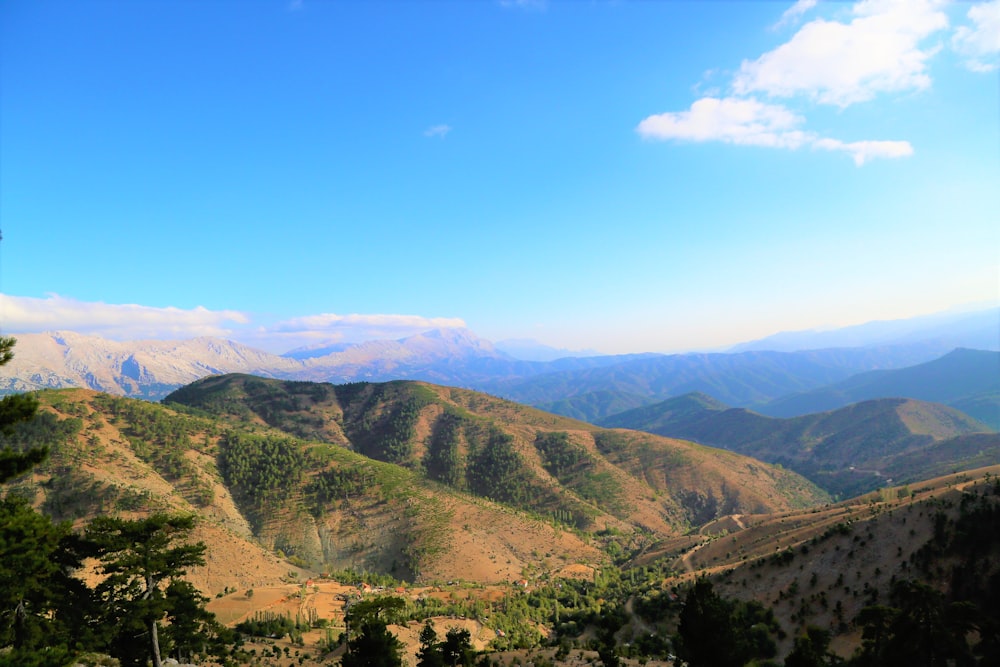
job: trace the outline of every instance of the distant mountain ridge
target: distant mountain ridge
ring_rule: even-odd
[[[594,367],[648,355],[630,355],[562,359],[552,362],[518,361],[495,349],[491,343],[464,329],[445,329],[426,332],[398,340],[380,340],[351,345],[294,350],[286,355],[275,355],[232,341],[207,337],[178,341],[143,341],[121,342],[70,332],[19,334],[14,360],[0,369],[0,392],[7,393],[52,388],[87,388],[114,394],[157,400],[180,387],[206,376],[237,372],[273,378],[336,382],[415,379],[468,386],[497,378],[524,377],[547,371]]]
[[[702,392],[718,398],[727,404],[746,407],[762,405],[779,398],[823,387],[868,370],[904,367],[928,360],[926,347],[918,345],[880,348],[850,348],[793,352],[752,351],[748,352],[664,355],[629,360],[592,368],[560,370],[528,377],[495,380],[479,386],[486,391],[555,412],[590,421],[597,421],[629,407],[650,403],[691,392]]]
[[[251,348],[236,342],[206,337],[180,341],[147,341],[121,342],[69,332],[54,332],[42,334],[22,334],[17,336],[14,360],[0,370],[0,390],[7,392],[29,391],[48,388],[76,387],[155,400],[177,387],[208,375],[232,372],[242,372],[269,377],[281,376],[298,370],[301,366],[297,362]]]
[[[802,331],[784,332],[731,347],[729,352],[758,351],[793,351],[842,347],[864,347],[921,343],[941,353],[954,348],[962,347],[989,350],[1000,350],[1000,308],[995,307],[971,312],[948,312],[905,319],[877,321],[825,331]]]
[[[997,308],[960,317],[949,315],[864,325],[859,328],[907,330],[899,344],[783,352],[754,350],[728,353],[648,354],[562,357],[547,361],[522,361],[503,350],[541,358],[565,353],[527,341],[490,342],[465,329],[438,329],[395,340],[375,340],[356,344],[320,343],[276,355],[227,340],[204,338],[181,341],[148,341],[120,342],[69,332],[20,335],[14,361],[0,369],[0,393],[64,387],[85,387],[116,394],[158,400],[174,389],[208,375],[237,372],[275,378],[336,382],[412,379],[473,388],[592,422],[623,411],[692,391],[707,392],[728,404],[762,410],[795,410],[793,396],[816,391],[867,371],[897,369],[930,361],[952,350],[942,341],[959,339],[972,328],[990,337]],[[997,394],[970,393],[952,404],[992,424],[1000,425],[1000,416],[994,418],[1000,398]],[[833,398],[830,407],[852,401]],[[1000,323],[996,323],[996,338],[1000,339]]]
[[[636,429],[667,436],[693,440],[710,446],[721,447],[773,463],[779,463],[799,472],[831,493],[848,496],[879,488],[889,480],[900,483],[938,475],[941,464],[961,469],[1000,463],[1000,437],[987,426],[956,410],[942,405],[909,399],[893,398],[864,401],[832,411],[781,419],[766,416],[741,408],[731,408],[707,395],[692,393],[609,417],[601,422],[602,426]]]
[[[894,370],[877,370],[859,374],[829,386],[781,398],[758,407],[759,412],[776,417],[789,417],[839,408],[859,401],[885,397],[904,397],[942,403],[963,411],[996,430],[1000,430],[1000,352],[965,349],[957,349],[938,359],[922,364]]]

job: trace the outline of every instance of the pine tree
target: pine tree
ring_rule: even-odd
[[[87,529],[87,537],[101,547],[102,572],[109,577],[96,589],[117,620],[118,635],[113,642],[126,660],[140,660],[128,648],[137,644],[132,636],[123,636],[122,630],[133,632],[138,628],[128,628],[129,622],[140,624],[147,639],[139,652],[142,664],[149,658],[155,667],[162,667],[159,637],[159,624],[171,608],[162,584],[170,582],[185,574],[187,567],[204,564],[205,544],[174,544],[187,538],[194,526],[194,517],[156,514],[145,519],[132,521],[104,516],[94,519]]]
[[[418,662],[416,667],[444,667],[444,660],[441,649],[441,643],[437,641],[437,634],[431,621],[427,620],[419,636],[420,642],[420,647],[417,653]]]
[[[17,425],[33,419],[37,412],[38,400],[28,394],[13,394],[0,399],[0,435],[4,438],[9,437]],[[26,452],[18,452],[9,447],[4,447],[0,452],[0,484],[26,472],[45,459],[49,452],[44,448],[33,449]],[[0,367],[13,360],[13,349],[17,340],[11,337],[0,336]]]
[[[84,542],[72,533],[68,523],[55,524],[47,517],[38,513],[22,498],[8,496],[0,500],[0,650],[0,665],[18,665],[22,667],[65,664],[73,656],[67,644],[81,645],[87,638],[84,617],[90,607],[88,589],[71,575],[89,553]],[[38,402],[33,396],[22,394],[0,398],[0,438],[8,438],[17,426],[36,417]],[[37,448],[22,452],[4,446],[0,451],[0,485],[26,472],[46,458],[48,449]],[[14,338],[0,336],[0,367],[13,359]]]

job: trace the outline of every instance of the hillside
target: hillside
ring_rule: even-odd
[[[771,416],[788,417],[834,409],[863,400],[888,397],[904,397],[940,403],[958,408],[996,430],[1000,429],[1000,352],[966,349],[957,349],[938,359],[902,369],[872,371],[859,374],[829,386],[785,397],[760,406],[760,411]]]
[[[536,513],[553,516],[586,531],[613,526],[641,526],[656,532],[683,530],[685,526],[707,520],[705,506],[800,506],[818,501],[816,490],[803,486],[801,478],[787,477],[772,468],[762,469],[757,462],[717,451],[725,465],[705,465],[706,449],[687,442],[605,431],[587,424],[473,391],[405,381],[335,385],[272,381],[242,375],[204,379],[172,394],[165,401],[242,419],[256,419],[300,437],[315,438],[351,448],[371,458],[401,465],[457,490],[502,501]],[[650,466],[671,462],[671,474],[684,482],[674,488],[648,478],[648,471],[627,471],[613,460],[639,450],[652,452]]]
[[[934,476],[943,472],[1000,463],[1000,435],[990,432],[989,428],[964,414],[942,405],[906,399],[882,399],[854,404],[838,410],[785,419],[764,416],[742,408],[731,408],[703,394],[690,394],[609,417],[603,425],[636,429],[724,448],[796,470],[835,495],[851,496],[875,489],[893,481],[908,482]]]
[[[679,577],[666,579],[662,590],[645,594],[643,608],[658,609],[662,618],[670,618],[680,607],[669,591],[682,589],[697,576],[710,576],[720,594],[759,603],[773,611],[784,633],[779,636],[780,653],[785,653],[810,624],[831,631],[833,651],[846,658],[863,643],[858,615],[866,605],[892,605],[894,583],[912,580],[942,593],[943,603],[963,600],[978,607],[975,623],[986,622],[987,615],[995,619],[1000,585],[1000,466],[992,466],[924,481],[910,486],[889,488],[844,502],[800,512],[773,515],[733,516],[703,527],[700,535],[653,545],[632,563],[638,566],[667,563]]]
[[[412,666],[420,625],[413,619],[433,616],[439,626],[470,629],[476,648],[507,649],[492,656],[506,664],[531,657],[552,659],[567,645],[562,665],[584,665],[598,659],[593,633],[608,626],[622,655],[666,657],[671,646],[663,640],[676,630],[679,598],[696,575],[707,573],[726,596],[759,601],[774,610],[779,656],[808,622],[833,629],[836,649],[844,656],[860,643],[854,613],[873,600],[887,599],[891,580],[916,575],[947,588],[958,581],[952,536],[971,534],[964,521],[980,516],[1000,466],[876,493],[835,505],[822,505],[800,477],[730,452],[633,431],[606,430],[466,390],[409,382],[333,386],[234,376],[208,378],[174,396],[199,405],[159,405],[82,390],[42,391],[43,416],[17,432],[19,445],[47,443],[54,448],[49,461],[7,487],[55,517],[82,522],[105,512],[137,517],[158,509],[199,516],[197,538],[208,543],[208,565],[194,569],[188,577],[214,601],[210,607],[230,625],[269,612],[296,618],[308,612],[343,627],[344,600],[357,598],[359,588],[343,585],[385,573],[413,582],[482,582],[426,586],[394,583],[407,613],[391,630],[406,640]],[[469,447],[470,419],[509,435],[525,469],[531,495],[495,502],[427,478],[450,469],[434,453],[442,441]],[[273,664],[319,664],[327,659],[328,633],[315,628],[305,633],[306,663],[293,656]],[[593,515],[527,510],[537,494],[539,502],[595,508]],[[390,437],[419,403],[409,452]],[[303,644],[271,637],[253,642],[295,651]],[[400,464],[375,461],[353,449],[400,456]],[[947,538],[933,554],[924,545],[941,529]],[[975,571],[989,577],[1000,559],[980,561]],[[464,458],[467,468],[477,459],[475,445]],[[527,585],[481,585],[525,579]],[[701,396],[689,403],[719,407]],[[295,430],[313,433],[305,439],[288,434]],[[983,446],[968,435],[970,451]],[[1000,534],[987,523],[985,535]]]
[[[535,407],[545,411],[592,423],[598,423],[603,418],[645,405],[649,403],[649,397],[620,390],[605,390],[599,389],[586,393],[567,397],[551,402],[536,403]]]
[[[105,512],[141,512],[163,509],[197,513],[212,543],[261,544],[266,551],[278,550],[303,567],[384,572],[406,580],[509,581],[527,571],[552,571],[570,563],[601,564],[612,553],[636,548],[655,535],[672,535],[728,512],[785,510],[820,503],[825,495],[797,475],[739,456],[680,441],[602,429],[470,391],[404,381],[382,384],[333,385],[279,381],[239,375],[207,378],[176,393],[169,407],[82,390],[41,391],[45,415],[20,435],[22,445],[45,442],[53,448],[51,459],[18,487],[48,513],[60,518],[83,519]],[[253,585],[243,567],[210,567],[212,585]]]
[[[342,447],[295,439],[277,430],[256,424],[180,413],[162,406],[81,390],[42,391],[43,414],[16,438],[23,445],[47,443],[52,449],[51,458],[11,491],[31,497],[36,505],[55,518],[82,521],[102,513],[191,512],[200,518],[198,537],[210,545],[209,566],[195,570],[193,580],[206,591],[257,586],[286,575],[290,566],[280,564],[275,552],[306,568],[390,573],[400,578],[503,580],[519,577],[524,568],[544,568],[548,558],[560,557],[549,566],[560,568],[565,561],[600,564],[607,556],[572,532],[499,504],[452,491],[396,465],[375,461]]]

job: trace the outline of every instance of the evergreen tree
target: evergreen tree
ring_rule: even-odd
[[[829,647],[831,636],[829,631],[813,626],[809,626],[804,633],[795,639],[793,649],[784,662],[785,667],[826,667],[832,664],[833,657],[829,652]]]
[[[163,584],[171,582],[184,574],[187,567],[204,564],[205,544],[174,544],[189,535],[194,526],[194,517],[157,514],[144,519],[131,521],[105,516],[95,518],[87,528],[87,536],[101,548],[102,573],[109,575],[97,590],[107,608],[116,633],[112,639],[113,653],[128,664],[144,664],[148,658],[155,667],[162,667],[159,633],[159,624],[171,608]]]
[[[207,611],[204,606],[208,601],[193,585],[184,580],[173,579],[165,591],[168,609],[167,614],[168,625],[163,629],[170,647],[169,653],[181,663],[188,662],[194,655],[207,654],[222,658],[229,654],[231,646],[240,641],[236,633],[220,624],[213,613]]]
[[[386,622],[394,620],[405,606],[405,602],[398,597],[383,596],[357,602],[350,607],[345,617],[348,634],[347,650],[342,659],[342,667],[403,667],[402,644],[387,628]]]
[[[441,643],[437,641],[437,634],[431,621],[427,620],[419,636],[420,642],[420,647],[417,653],[418,662],[416,667],[443,667],[445,663],[442,653],[442,647]]]
[[[445,642],[441,645],[441,651],[444,664],[450,667],[471,667],[473,664],[474,650],[471,644],[471,636],[467,629],[450,628],[446,634]]]
[[[0,399],[0,437],[5,438],[10,436],[17,425],[29,421],[37,414],[38,400],[28,394],[11,394]],[[0,448],[0,484],[26,472],[46,458],[49,451],[45,448],[32,449],[25,452],[19,452],[9,447]],[[0,336],[0,367],[13,359],[13,348],[16,342],[13,337]]]
[[[55,524],[47,517],[38,513],[22,498],[8,496],[0,501],[0,650],[0,665],[36,666],[63,665],[76,653],[69,646],[85,645],[89,635],[85,626],[85,616],[90,607],[89,590],[71,575],[89,553],[84,542],[72,533],[68,523]],[[7,439],[17,426],[35,419],[38,403],[32,395],[20,394],[0,398],[0,438]],[[26,472],[46,458],[47,448],[35,448],[22,452],[4,446],[0,451],[0,485]],[[0,336],[0,367],[13,359],[14,338]]]
[[[71,657],[70,646],[83,644],[88,635],[85,628],[85,614],[91,607],[88,588],[72,575],[89,553],[82,541],[72,533],[68,523],[55,524],[47,517],[36,512],[24,499],[10,496],[0,501],[0,611],[2,618],[0,625],[0,647],[11,647],[11,652],[0,653],[0,664],[28,664],[27,655],[37,660],[49,653],[54,663],[62,663]],[[30,664],[49,664],[44,660]]]
[[[674,639],[677,654],[692,667],[741,667],[751,660],[757,658],[772,658],[777,649],[769,635],[774,625],[773,613],[756,603],[737,603],[724,599],[714,592],[711,582],[705,578],[700,578],[688,592],[679,619],[678,632]]]
[[[889,594],[893,607],[866,607],[859,613],[858,623],[863,625],[863,644],[853,664],[861,666],[916,667],[944,667],[948,665],[967,665],[976,663],[967,637],[977,629],[981,615],[973,604],[966,602],[948,603],[942,594],[926,584],[906,580],[895,582]]]
[[[342,667],[403,667],[404,663],[402,657],[402,644],[393,634],[389,632],[385,623],[376,618],[361,624],[360,633],[354,638],[348,641],[347,651],[344,655],[341,662]]]

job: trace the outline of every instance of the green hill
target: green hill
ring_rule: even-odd
[[[607,430],[472,391],[408,381],[330,385],[233,375],[207,377],[172,394],[164,405],[81,390],[40,391],[44,414],[14,438],[19,447],[48,443],[53,455],[17,488],[55,518],[84,519],[106,513],[180,511],[200,516],[209,544],[233,539],[282,553],[304,567],[382,572],[407,580],[465,579],[489,581],[519,579],[523,570],[548,571],[576,562],[598,565],[657,537],[676,535],[729,512],[766,512],[813,506],[829,497],[797,474],[728,452],[647,434]]]
[[[631,533],[639,525],[658,532],[677,531],[711,518],[705,507],[804,506],[822,499],[815,489],[777,469],[755,467],[755,462],[681,441],[654,439],[638,434],[609,434],[594,426],[473,391],[409,381],[331,385],[281,381],[238,375],[202,379],[167,397],[168,401],[229,418],[262,422],[298,437],[313,438],[348,448],[373,459],[396,464],[460,492],[499,501],[589,532],[613,526]],[[651,482],[648,470],[632,470],[617,459],[631,463],[633,446],[647,453],[649,469],[674,465],[669,474]]]
[[[690,394],[609,417],[603,425],[636,429],[724,448],[794,469],[832,493],[843,496],[856,495],[882,486],[888,481],[911,481],[947,472],[1000,462],[1000,437],[983,424],[953,409],[936,404],[904,399],[884,399],[860,402],[837,410],[786,419],[769,417],[741,408],[729,408],[705,395]],[[943,442],[977,433],[985,433],[973,450],[961,447],[942,447]]]
[[[771,416],[786,417],[836,409],[855,402],[879,398],[902,397],[941,403],[960,409],[995,430],[1000,429],[1000,352],[965,349],[957,349],[942,357],[923,364],[895,370],[879,370],[862,373],[826,387],[784,397],[759,406],[760,411]]]

